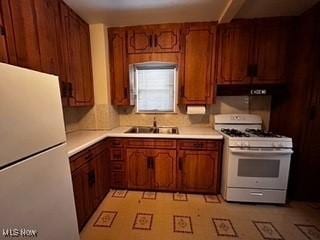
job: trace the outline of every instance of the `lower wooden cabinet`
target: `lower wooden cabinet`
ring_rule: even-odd
[[[176,150],[152,149],[127,149],[127,164],[128,184],[128,188],[137,189],[144,189],[167,190],[176,190]]]
[[[219,159],[219,155],[217,151],[209,151],[187,150],[179,151],[178,163],[179,173],[179,186],[182,191],[201,192],[207,192],[218,193],[219,187],[220,168]]]
[[[110,181],[109,170],[108,147],[105,141],[103,141],[71,157],[70,162],[71,169],[72,173],[72,178],[74,195],[79,229],[81,229],[93,213],[96,208],[103,199],[109,190]]]

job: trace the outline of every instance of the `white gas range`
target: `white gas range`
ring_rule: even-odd
[[[224,144],[223,155],[221,191],[223,198],[228,201],[251,202],[278,203],[282,204],[286,202],[287,188],[291,157],[292,153],[292,139],[271,133],[262,131],[262,120],[258,115],[244,114],[222,114],[220,115],[215,115],[215,121],[214,126],[216,130],[223,134],[225,140]]]

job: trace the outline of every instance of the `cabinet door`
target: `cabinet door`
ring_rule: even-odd
[[[234,84],[249,84],[251,80],[249,69],[252,65],[252,61],[253,39],[254,36],[253,31],[253,24],[248,21],[244,20],[245,21],[238,21],[233,23],[221,25],[218,29],[218,42],[217,47],[218,51],[217,70],[217,80],[219,85]]]
[[[111,100],[113,105],[120,106],[130,106],[129,91],[129,76],[127,59],[126,48],[126,37],[124,29],[109,29],[109,38],[110,60],[111,90]]]
[[[41,71],[41,62],[39,42],[37,28],[35,6],[33,0],[21,0],[17,1],[3,0],[1,2],[4,24],[6,28],[7,41],[9,54],[9,63],[23,67],[28,68],[35,70]]]
[[[151,177],[152,171],[151,166],[152,154],[153,153],[148,150],[144,149],[127,149],[127,162],[128,182],[128,186],[129,188],[140,189],[150,189],[152,185],[152,181]]]
[[[127,39],[127,46],[128,52],[129,54],[142,53],[152,53],[153,49],[153,34],[152,30],[148,27],[137,27],[133,28],[130,28],[127,33],[128,34]]]
[[[96,162],[97,180],[97,198],[99,202],[104,198],[110,187],[109,160],[109,153],[107,149],[100,153],[96,156],[94,158]]]
[[[58,50],[59,46],[58,39],[58,29],[60,32],[60,26],[58,6],[58,0],[39,0],[37,1],[33,1],[36,15],[36,25],[39,42],[39,46],[41,66],[41,71],[51,74],[59,75],[59,71]]]
[[[213,94],[215,86],[213,79],[213,70],[214,68],[213,59],[215,39],[216,26],[211,24],[188,24],[184,27],[182,39],[182,54],[180,86],[180,104],[209,104],[213,102]]]
[[[92,83],[91,61],[89,37],[89,32],[87,28],[79,17],[71,11],[69,11],[68,25],[68,32],[69,72],[69,79],[68,79],[71,95],[69,102],[69,106],[89,106],[93,105],[93,81]]]
[[[176,151],[174,150],[154,150],[153,155],[152,170],[153,168],[154,173],[153,178],[154,176],[154,186],[156,189],[163,190],[175,190],[176,188]]]
[[[218,157],[218,152],[214,151],[204,151],[187,150],[179,152],[179,156],[178,163],[180,179],[180,188],[185,191],[200,192],[205,192],[218,193],[218,186],[219,172],[218,168],[219,164]]]
[[[86,214],[87,218],[91,216],[92,213],[96,207],[98,203],[96,196],[97,189],[96,185],[97,181],[96,161],[92,160],[89,161],[89,162],[85,164],[82,170],[83,172],[83,183],[85,195],[85,202]]]
[[[8,63],[8,56],[6,40],[5,35],[5,28],[3,23],[3,19],[1,8],[1,4],[0,7],[0,62]]]
[[[254,53],[256,65],[256,76],[253,80],[253,83],[257,84],[258,83],[282,83],[286,80],[286,75],[285,71],[287,60],[288,48],[292,27],[292,19],[275,18],[277,19],[270,19],[256,20],[255,29],[256,34],[255,39],[255,53]]]
[[[180,50],[180,25],[161,25],[153,28],[153,52],[161,53],[174,52],[179,52]]]
[[[85,179],[83,173],[83,167],[78,169],[72,173],[73,191],[74,192],[75,204],[77,216],[79,230],[83,226],[86,221],[87,214],[86,211],[86,204],[85,204],[88,200],[88,193],[84,187],[84,183]]]

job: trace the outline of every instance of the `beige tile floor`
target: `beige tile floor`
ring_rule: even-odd
[[[169,240],[173,239],[184,240],[232,239],[257,240],[265,239],[272,240],[320,240],[320,203],[291,202],[285,206],[230,203],[224,202],[220,196],[208,196],[192,194],[182,194],[111,190],[81,232],[81,240]]]

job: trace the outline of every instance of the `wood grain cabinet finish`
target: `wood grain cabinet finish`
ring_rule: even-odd
[[[35,70],[53,74],[59,74],[59,62],[58,58],[59,54],[59,48],[57,36],[59,29],[59,21],[58,0],[27,0],[15,1],[3,0],[1,3],[1,8],[3,15],[3,20],[6,32],[7,45],[8,49],[9,63],[15,65]]]
[[[1,0],[0,5],[1,19],[0,23],[1,27],[0,42],[0,61],[5,62],[22,67],[59,76],[62,101],[64,106],[93,106],[93,86],[90,45],[89,26],[65,4],[59,0],[21,0],[17,1]]]
[[[219,165],[219,155],[217,151],[207,151],[187,150],[179,151],[178,162],[180,181],[180,189],[183,191],[200,192],[204,192],[219,193]]]
[[[127,36],[127,49],[129,54],[146,53],[152,53],[153,49],[153,29],[147,26],[142,26],[140,27],[135,27],[128,29]]]
[[[214,48],[216,36],[216,25],[211,23],[196,23],[192,24],[185,24],[182,31],[181,41],[182,41],[180,73],[180,104],[209,104],[213,103],[213,93],[215,89],[214,74]]]
[[[3,17],[1,9],[1,5],[0,8],[0,62],[8,63],[9,59],[8,60],[8,55],[6,39],[5,37],[6,31],[3,21]]]
[[[105,140],[75,155],[70,158],[70,163],[72,178],[74,195],[77,215],[79,230],[83,227],[86,222],[90,217],[108,192],[110,187],[110,167],[108,151],[108,146]]]
[[[255,36],[254,57],[254,61],[256,65],[254,70],[256,73],[253,79],[253,84],[269,84],[269,83],[273,84],[284,83],[286,80],[286,65],[288,58],[288,49],[290,42],[292,32],[293,28],[293,18],[283,18],[279,18],[263,19],[259,19],[255,20]]]
[[[111,187],[117,189],[123,189],[128,187],[127,181],[126,164],[126,159],[125,144],[126,140],[119,138],[113,138],[108,140],[110,159],[111,168],[110,172],[111,178]]]
[[[90,39],[89,26],[77,15],[69,8],[65,4],[61,3],[61,7],[63,12],[62,19],[62,24],[65,29],[64,36],[62,36],[64,44],[67,49],[63,58],[66,62],[67,67],[66,72],[68,85],[67,86],[67,94],[69,99],[68,106],[74,107],[81,106],[91,106],[94,104],[93,85],[93,81],[91,61]]]
[[[247,84],[251,83],[250,68],[253,63],[252,54],[253,42],[254,30],[254,26],[251,21],[245,20],[241,20],[226,24],[219,25],[218,30],[218,36],[217,47],[218,51],[217,56],[217,80],[218,84],[222,85],[227,84]]]
[[[128,54],[151,53],[171,53],[180,51],[180,24],[163,24],[159,25],[155,25],[141,26],[132,27],[128,28],[127,44]]]
[[[161,150],[157,149],[153,150],[149,149],[137,149],[131,148],[127,150],[127,164],[128,168],[127,172],[128,176],[128,187],[132,189],[143,189],[166,190],[176,190],[176,150]]]
[[[122,28],[109,28],[108,31],[108,35],[110,54],[109,53],[110,63],[111,87],[111,100],[113,105],[120,106],[130,106],[129,89],[129,72],[128,68],[129,68],[127,61],[126,46],[126,31]]]
[[[152,159],[152,153],[150,150],[142,149],[127,149],[127,164],[128,188],[133,189],[151,189],[152,185],[152,177],[151,179],[152,171],[152,167],[151,163]]]
[[[217,81],[219,85],[223,85],[274,84],[281,84],[285,82],[286,78],[286,65],[288,58],[288,45],[289,47],[293,26],[293,17],[277,17],[275,18],[266,18],[250,20],[235,20],[227,24],[223,24],[218,27],[218,36],[217,47],[218,51],[217,58]]]

